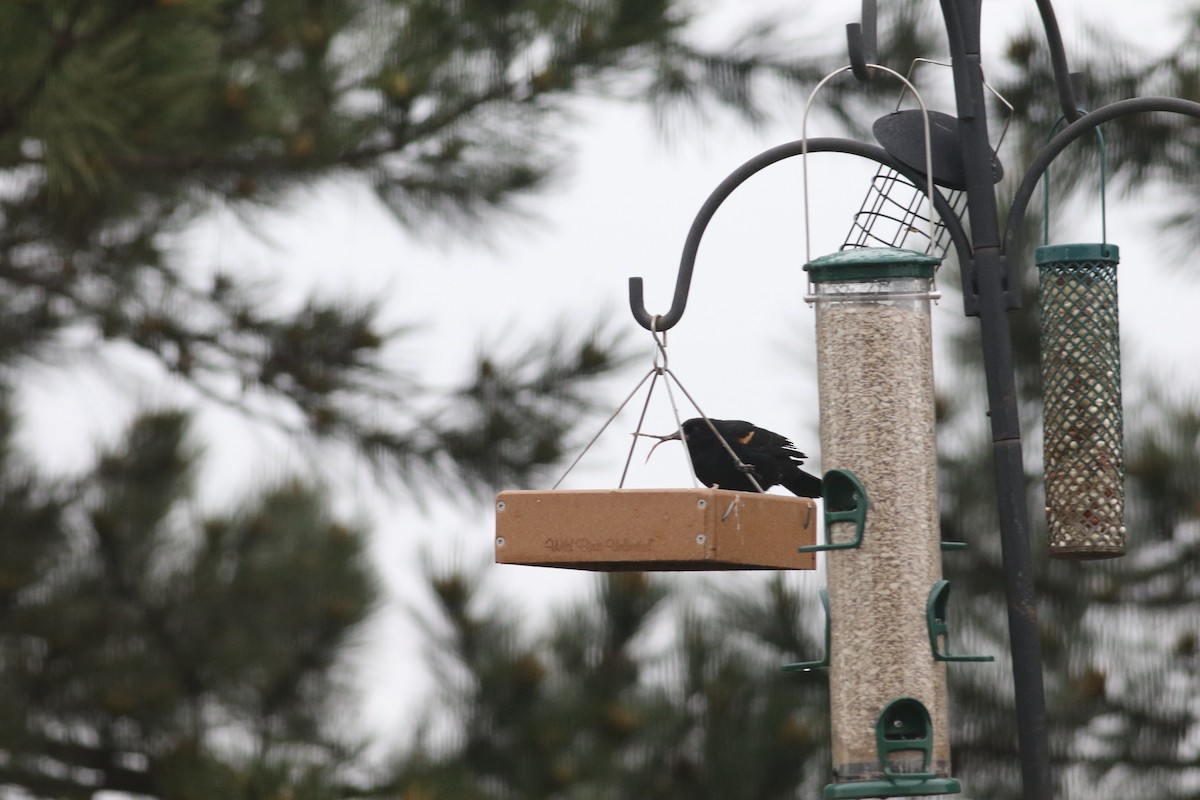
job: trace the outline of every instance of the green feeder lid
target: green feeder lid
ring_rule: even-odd
[[[813,283],[840,281],[875,280],[894,278],[932,278],[936,268],[941,262],[941,258],[906,249],[877,247],[847,249],[817,258],[803,265]]]
[[[1119,249],[1117,245],[1106,243],[1074,243],[1070,244],[1045,245],[1037,248],[1035,252],[1035,263],[1039,265],[1058,262],[1086,262],[1119,263]]]

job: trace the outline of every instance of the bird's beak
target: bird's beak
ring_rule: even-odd
[[[654,438],[658,440],[651,448],[645,460],[647,464],[655,449],[661,444],[668,441],[682,441],[681,433],[678,430],[669,435],[657,435],[640,433],[636,435]]]

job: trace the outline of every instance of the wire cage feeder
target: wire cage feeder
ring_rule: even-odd
[[[903,81],[905,85],[892,112],[876,120],[873,126],[873,135],[890,156],[916,174],[928,178],[944,190],[948,209],[961,218],[966,206],[966,172],[957,133],[957,119],[946,113],[925,108],[911,82],[919,66],[930,65],[949,68],[948,64],[919,57],[913,61]],[[908,249],[942,257],[946,252],[949,234],[946,224],[933,210],[929,188],[918,184],[892,167],[880,164],[872,178],[867,192],[842,245],[842,250],[878,247]],[[1007,131],[1013,105],[986,82],[984,87],[1008,112],[992,153],[992,170],[994,182],[1002,178],[1003,170],[997,151]],[[903,108],[908,97],[916,98],[921,105],[917,108]]]
[[[617,488],[592,490],[557,489],[503,491],[496,498],[495,559],[497,563],[601,571],[630,571],[815,570],[815,554],[807,549],[816,539],[816,503],[810,498],[702,487],[687,489],[626,489],[624,473]],[[657,351],[654,365],[594,437],[593,444],[648,379],[650,386],[626,464],[627,473],[655,383],[660,377],[674,382],[687,394],[666,363],[664,343],[655,333]]]

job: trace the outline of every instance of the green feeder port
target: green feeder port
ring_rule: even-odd
[[[953,778],[939,776],[932,768],[934,741],[933,726],[929,712],[921,702],[911,697],[900,697],[889,702],[881,711],[876,722],[875,737],[882,779],[828,784],[823,791],[823,800],[952,794],[961,792],[961,783]]]
[[[786,672],[804,672],[828,668],[830,664],[831,642],[831,626],[829,600],[827,589],[821,588],[818,593],[823,609],[825,622],[824,631],[824,656],[818,661],[788,663],[782,666],[782,670]]]
[[[1097,559],[1119,556],[1125,553],[1123,431],[1117,285],[1118,247],[1110,244],[1063,244],[1037,248],[1041,324],[1041,364],[1044,404],[1044,458],[1046,509],[1050,556],[1077,559]]]
[[[930,592],[926,613],[931,652],[935,660],[946,662],[993,662],[995,657],[988,655],[953,655],[948,652],[948,643],[949,625],[947,619],[947,609],[950,585],[949,581],[943,579],[936,582]]]
[[[865,489],[856,475],[849,470],[833,469],[826,472],[823,477],[824,525],[827,543],[799,547],[798,552],[802,553],[857,548],[861,545],[869,506],[869,500]],[[833,542],[833,526],[839,523],[853,523],[855,532],[849,541]]]

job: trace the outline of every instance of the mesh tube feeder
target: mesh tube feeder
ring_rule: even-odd
[[[1099,130],[1101,155],[1102,242],[1046,245],[1035,250],[1039,279],[1042,390],[1044,402],[1043,443],[1044,474],[1049,556],[1082,560],[1117,557],[1125,554],[1123,428],[1117,282],[1118,246],[1108,243],[1104,223],[1104,142]]]

